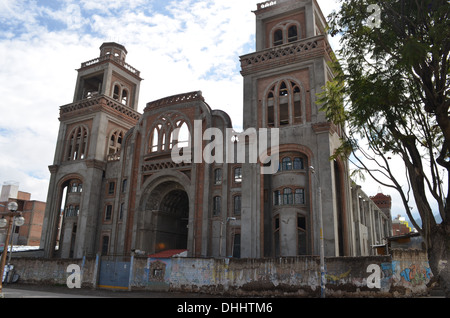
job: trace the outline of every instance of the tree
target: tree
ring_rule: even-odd
[[[382,185],[397,190],[401,198],[407,214],[422,236],[426,244],[430,267],[434,276],[439,278],[448,298],[450,295],[450,197],[449,193],[450,143],[449,91],[450,87],[450,3],[446,0],[391,0],[387,1],[357,0],[341,0],[341,10],[331,13],[329,31],[331,36],[341,35],[341,47],[336,53],[341,57],[330,64],[335,73],[335,78],[327,84],[319,98],[319,102],[330,121],[346,127],[346,135],[335,156],[350,156],[355,164]],[[415,221],[410,212],[410,205],[415,205],[422,221],[421,227]],[[399,159],[404,163],[403,173],[399,176],[399,168],[392,163]],[[433,215],[433,207],[443,219],[439,225]]]

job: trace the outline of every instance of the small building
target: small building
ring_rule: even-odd
[[[392,222],[393,234],[395,236],[399,236],[407,234],[411,232],[413,231],[406,220],[406,218],[401,216],[402,215],[398,215]]]
[[[19,184],[16,182],[5,182],[2,187],[0,198],[0,212],[8,212],[7,208],[8,202],[15,201],[18,205],[18,211],[22,212],[22,215],[25,219],[25,224],[19,227],[14,227],[12,235],[13,243],[14,245],[35,246],[39,246],[40,242],[45,211],[46,204],[47,203],[35,200],[31,200],[31,194],[23,191],[19,191]],[[0,228],[0,241],[2,245],[6,237],[7,228]]]
[[[397,235],[393,236],[387,238],[388,244],[390,249],[407,249],[426,250],[425,245],[425,244],[421,235],[417,232],[412,232],[401,235]]]
[[[386,238],[392,235],[392,231],[391,214],[390,210],[391,202],[390,196],[386,196],[381,193],[369,198],[362,190],[360,185],[353,183],[352,188],[352,194],[353,216],[355,237],[354,242],[358,255],[364,256],[373,255],[386,255],[384,247],[387,243]],[[383,198],[381,206],[379,198]]]

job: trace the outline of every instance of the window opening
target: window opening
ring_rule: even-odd
[[[119,220],[122,220],[123,219],[124,209],[125,203],[121,203],[120,207],[119,216]]]
[[[234,215],[238,216],[241,215],[241,196],[239,195],[234,197]]]
[[[119,100],[120,89],[118,85],[115,85],[114,88],[113,95],[113,99],[118,100]]]
[[[123,105],[127,105],[128,99],[128,92],[125,88],[122,92],[122,98],[121,102]]]
[[[292,170],[292,162],[290,157],[286,157],[282,159],[282,169],[283,171],[287,171]]]
[[[214,184],[219,185],[222,183],[222,169],[215,169],[214,174]]]
[[[213,215],[216,216],[220,215],[221,213],[221,197],[219,196],[215,196],[213,200]]]
[[[280,29],[276,29],[274,33],[274,46],[278,46],[283,44],[283,31]]]
[[[292,190],[289,188],[285,188],[283,191],[283,204],[286,205],[292,204]]]
[[[106,208],[105,215],[105,219],[106,221],[111,220],[112,216],[112,205],[107,205]]]
[[[153,131],[151,140],[151,152],[157,152],[158,150],[158,142],[159,144],[158,138],[159,138],[158,134],[158,130],[156,127]]]
[[[68,161],[75,160],[80,160],[84,159],[86,154],[87,148],[87,142],[88,136],[87,129],[81,126],[74,129],[68,141],[68,152],[66,157]]]
[[[115,182],[109,182],[108,194],[110,195],[114,194],[115,186]]]
[[[293,42],[298,40],[298,33],[297,26],[291,26],[288,30],[288,43]]]
[[[241,183],[242,181],[242,168],[240,167],[234,169],[234,181],[237,183]]]
[[[123,179],[122,184],[122,192],[125,193],[127,189],[127,179]]]
[[[303,159],[299,157],[295,157],[294,160],[293,165],[293,169],[296,170],[303,170],[304,168],[304,164]]]
[[[283,81],[280,86],[279,93],[280,96],[287,96],[288,94],[288,89],[286,83]]]
[[[274,106],[268,106],[268,127],[274,127],[275,120],[274,115]]]
[[[166,134],[163,134],[162,137],[162,142],[161,147],[162,151],[165,151],[166,149]]]
[[[305,204],[305,194],[304,189],[296,189],[295,192],[294,203],[297,204]]]
[[[180,148],[184,148],[189,147],[190,141],[190,134],[189,129],[186,123],[184,122],[181,126],[179,131],[178,138],[178,147]]]

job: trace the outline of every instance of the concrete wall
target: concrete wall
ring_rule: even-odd
[[[314,256],[299,257],[251,259],[174,258],[160,259],[135,256],[131,270],[130,289],[161,291],[178,291],[239,296],[285,296],[320,297],[320,273],[319,258]],[[343,257],[326,258],[326,297],[414,297],[427,294],[428,290],[427,286],[432,276],[425,252],[417,250],[394,250],[391,256]],[[69,264],[78,264],[82,270],[82,286],[87,287],[95,287],[98,279],[98,259],[88,258],[81,260],[49,260],[24,258],[14,260],[15,272],[20,275],[20,282],[24,283],[65,285],[69,275],[66,271]]]
[[[19,282],[21,283],[32,284],[67,285],[67,278],[72,274],[67,271],[68,266],[74,264],[78,265],[81,270],[81,281],[82,287],[95,287],[98,277],[98,258],[71,259],[57,260],[52,259],[32,258],[20,258],[14,259],[13,256],[11,263],[14,266],[14,270],[16,274],[20,275]]]

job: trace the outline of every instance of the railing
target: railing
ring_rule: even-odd
[[[273,6],[277,4],[277,1],[275,0],[271,0],[269,1],[268,1],[261,3],[258,4],[258,10]],[[281,0],[277,0],[279,1]]]
[[[90,66],[109,60],[111,60],[118,64],[122,66],[129,71],[137,76],[140,76],[140,71],[138,71],[138,70],[119,58],[114,56],[110,54],[111,55],[105,55],[88,61],[81,64],[81,68],[89,67]]]
[[[201,91],[193,91],[195,92],[191,92],[172,96],[168,97],[148,103],[147,104],[146,109],[145,107],[144,112],[150,109],[163,107],[176,104],[198,100],[204,101],[204,99]]]
[[[321,35],[287,44],[278,46],[261,51],[245,55],[241,57],[241,67],[243,73],[248,73],[255,69],[255,70],[265,66],[266,65],[273,65],[273,63],[281,63],[285,61],[295,61],[301,57],[305,57],[309,54],[319,53],[326,50],[328,45],[323,35]]]
[[[137,121],[141,118],[141,114],[130,108],[122,104],[111,98],[104,95],[100,95],[86,99],[60,107],[60,116],[63,117],[73,112],[97,107],[102,108],[107,108],[113,109],[119,112],[127,117]]]

